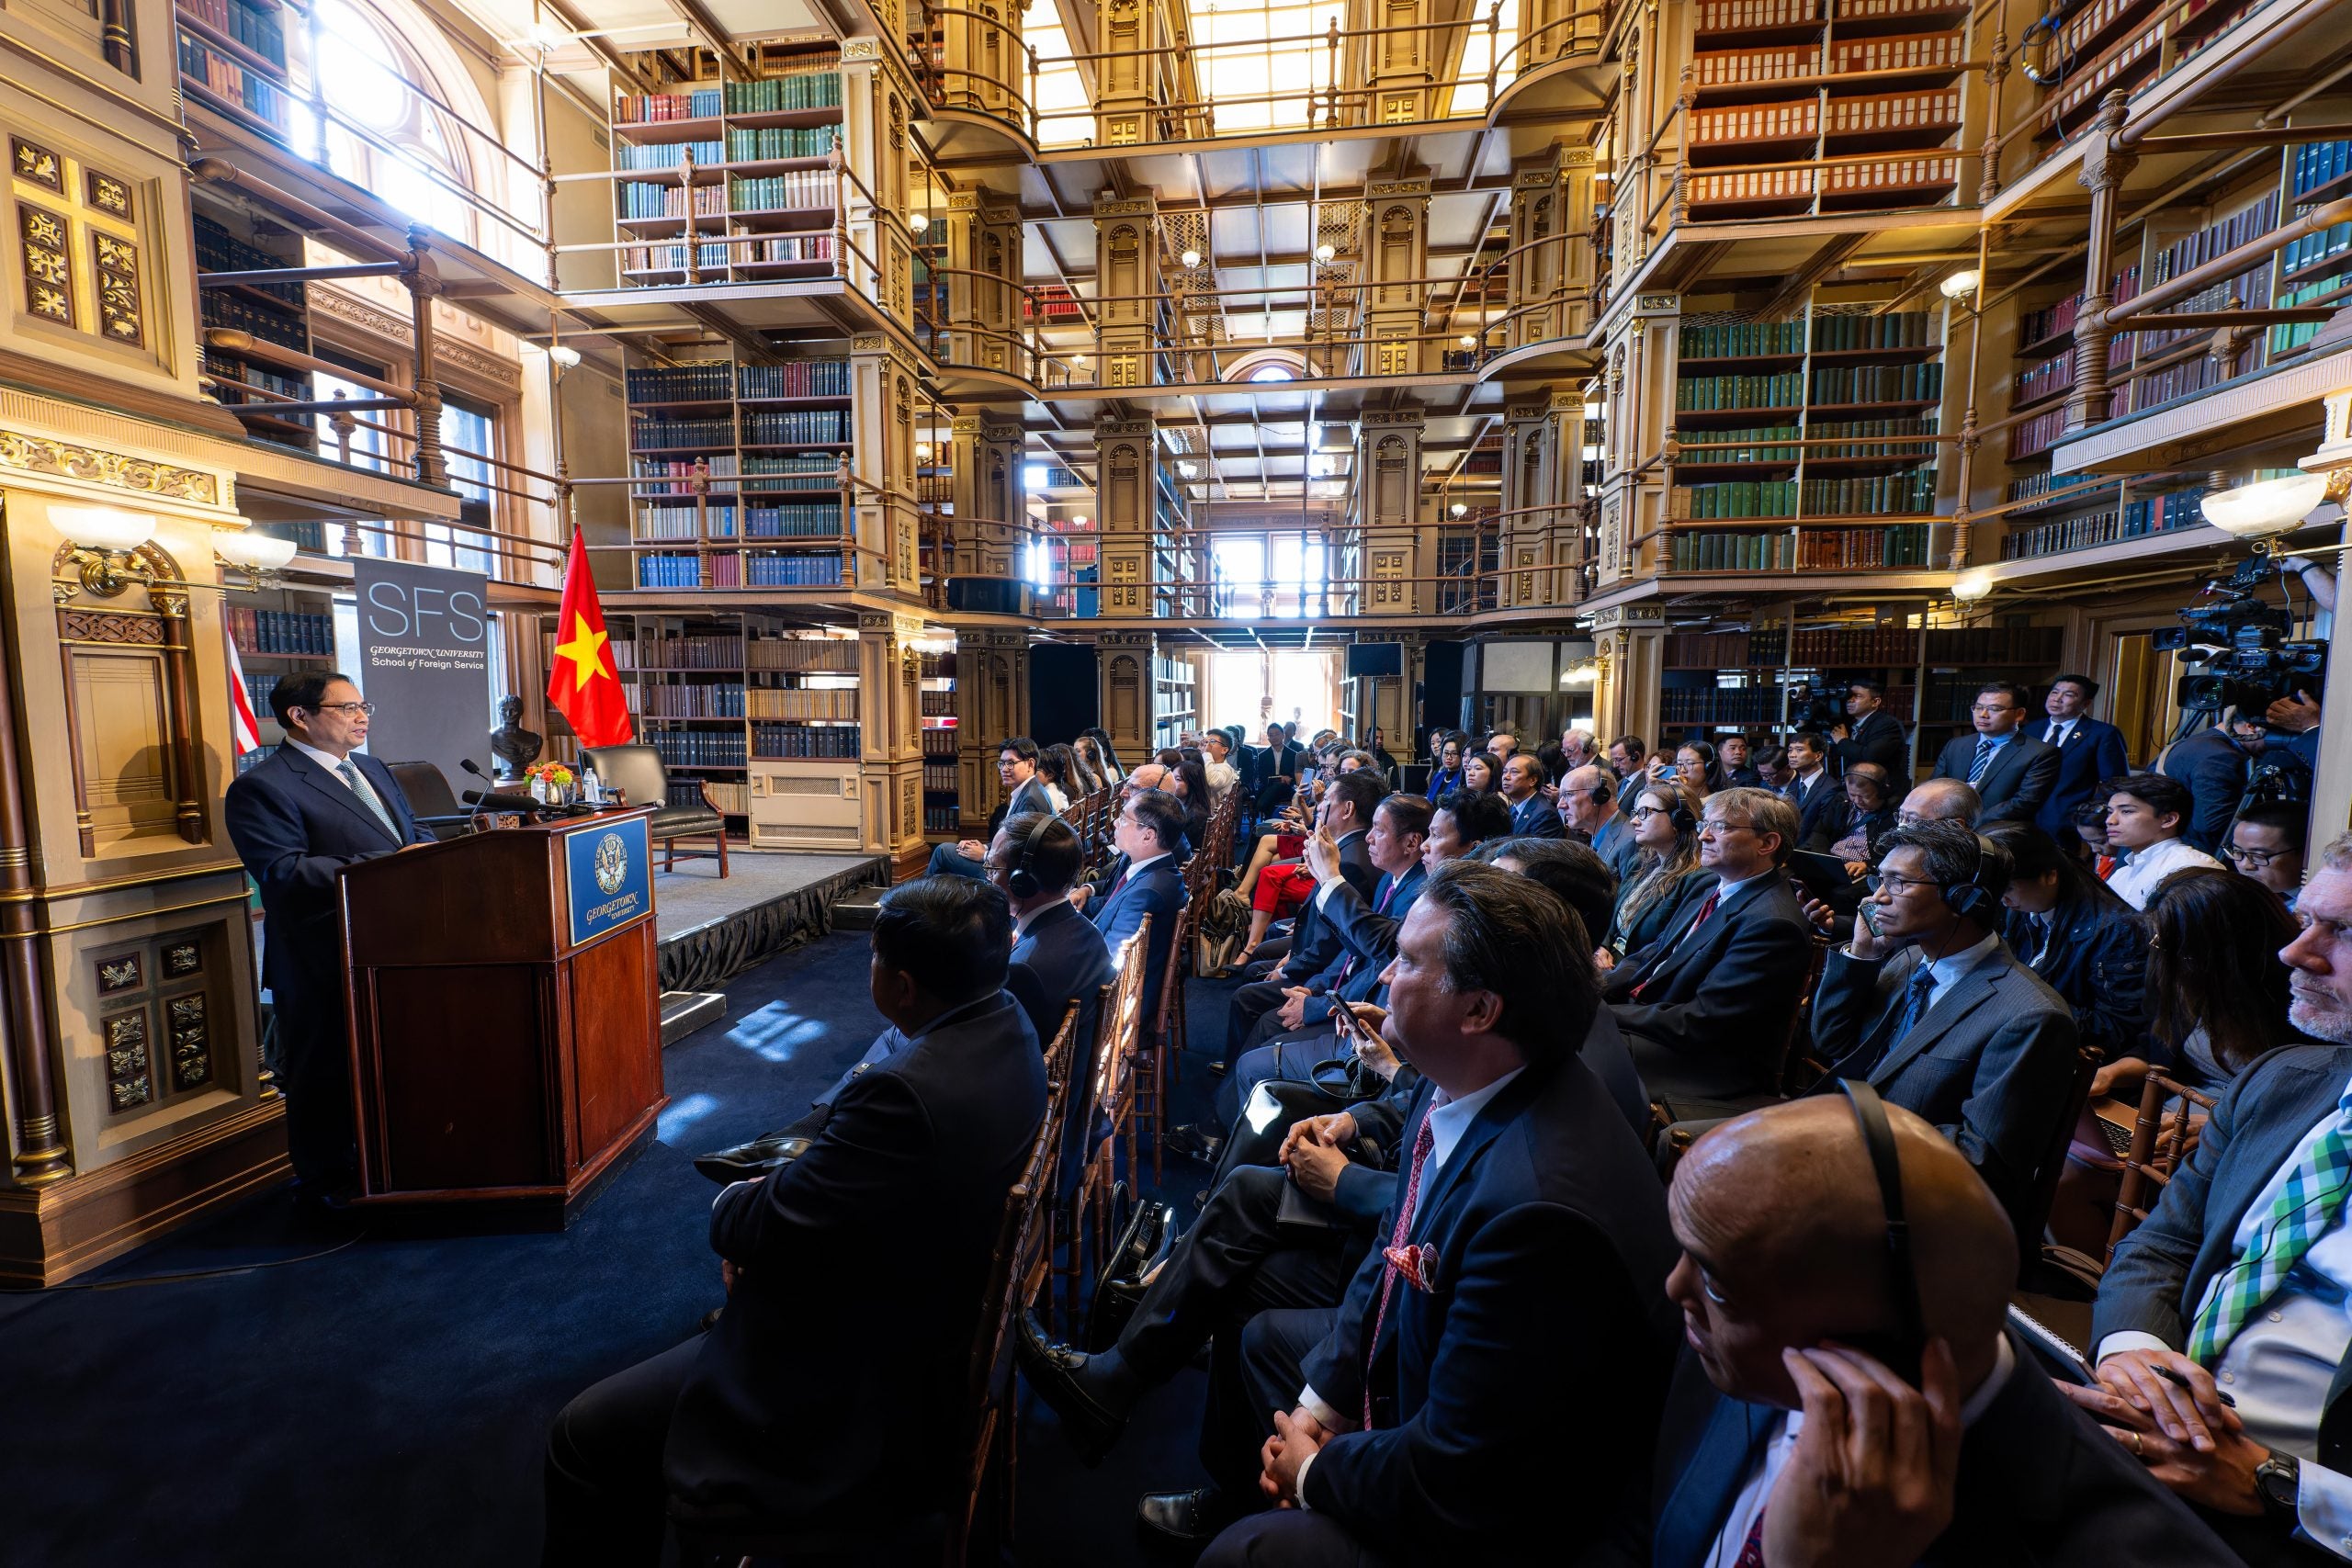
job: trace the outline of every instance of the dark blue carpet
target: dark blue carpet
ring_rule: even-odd
[[[665,1054],[670,1105],[655,1142],[561,1235],[360,1240],[334,1251],[292,1232],[283,1195],[257,1199],[49,1294],[0,1297],[0,1403],[13,1438],[0,1480],[0,1560],[66,1568],[100,1564],[471,1565],[536,1562],[540,1531],[539,1455],[548,1419],[586,1384],[684,1339],[722,1295],[704,1225],[713,1188],[689,1166],[691,1154],[746,1139],[786,1122],[863,1051],[882,1025],[866,996],[865,936],[841,932],[730,981],[729,1015]],[[1137,1493],[1199,1483],[1193,1450],[1202,1380],[1191,1372],[1159,1393],[1100,1471],[1077,1467],[1043,1407],[1033,1408],[1022,1436],[1017,1560],[1023,1564],[1159,1563],[1133,1535]],[[1176,1096],[1178,1120],[1194,1120],[1213,1082],[1204,1066],[1222,1040],[1225,987],[1193,983],[1193,1065]],[[1205,1170],[1176,1162],[1164,1184],[1184,1219]],[[247,1270],[187,1280],[156,1277],[222,1269]]]

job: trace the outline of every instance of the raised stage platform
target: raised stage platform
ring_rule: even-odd
[[[699,859],[655,876],[660,984],[664,992],[705,992],[780,952],[829,932],[831,905],[858,887],[888,885],[889,862],[884,856],[731,852],[729,877],[718,878],[716,860]]]

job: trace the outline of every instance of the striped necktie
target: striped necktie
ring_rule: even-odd
[[[383,804],[350,757],[346,756],[338,765],[337,772],[359,801],[376,818],[395,841],[401,841],[401,836]]]
[[[1990,737],[1979,736],[1967,780],[1972,786],[1978,784],[1987,770],[1995,750],[1995,743]]]
[[[2338,1119],[2312,1144],[2280,1186],[2278,1194],[2250,1235],[2242,1256],[2212,1280],[2194,1321],[2186,1351],[2200,1365],[2216,1368],[2239,1329],[2272,1297],[2314,1243],[2335,1225],[2344,1206],[2347,1180],[2352,1179],[2352,1104],[2339,1102]]]

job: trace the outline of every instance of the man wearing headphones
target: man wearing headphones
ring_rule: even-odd
[[[1829,1071],[1819,1092],[1834,1092],[1835,1078],[1864,1080],[1888,1102],[1921,1115],[1951,1138],[2028,1235],[2039,1236],[2041,1216],[2030,1213],[2039,1165],[2056,1140],[2076,1068],[2076,1027],[2069,1004],[2001,943],[2002,899],[2011,874],[2008,854],[1958,823],[1925,822],[1888,833],[1850,943],[1829,953],[1814,1004],[1812,1045]]]
[[[1014,941],[1005,988],[1024,1007],[1042,1046],[1052,1043],[1070,1001],[1089,1002],[1115,972],[1101,931],[1068,900],[1082,860],[1075,829],[1050,813],[1027,812],[1008,818],[989,849],[985,865],[988,879],[1006,893],[1014,919]]]
[[[1589,764],[1574,769],[1565,777],[1558,791],[1557,808],[1566,829],[1583,836],[1623,884],[1629,876],[1639,852],[1631,821],[1620,807],[1615,782],[1601,766]]]

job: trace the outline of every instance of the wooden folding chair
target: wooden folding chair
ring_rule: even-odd
[[[2116,1212],[2103,1261],[2110,1263],[2118,1246],[2148,1214],[2188,1152],[2191,1107],[2210,1112],[2215,1100],[2152,1068],[2144,1082],[2138,1113],[2123,1159],[2124,1168],[2115,1206]],[[2165,1107],[2170,1101],[2178,1100],[2177,1114],[2166,1121]]]
[[[1084,1105],[1074,1096],[1071,1114],[1086,1117],[1078,1137],[1091,1141],[1097,1123],[1107,1120],[1108,1128],[1100,1145],[1091,1151],[1071,1204],[1068,1276],[1069,1310],[1075,1314],[1085,1280],[1085,1247],[1090,1239],[1098,1257],[1108,1245],[1108,1207],[1116,1176],[1116,1152],[1123,1134],[1130,1139],[1129,1169],[1134,1170],[1133,1128],[1135,1066],[1144,1012],[1144,983],[1150,916],[1114,956],[1115,978],[1103,991],[1092,1070],[1085,1079]]]

